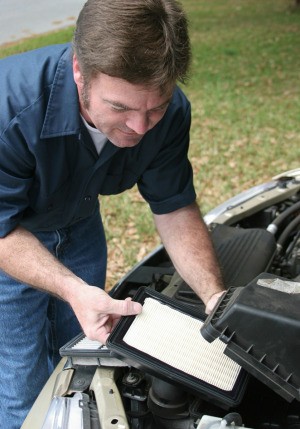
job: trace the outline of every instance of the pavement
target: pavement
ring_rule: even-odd
[[[22,39],[60,29],[75,24],[76,20],[85,0],[0,0],[1,13],[0,16],[0,45],[18,41]]]

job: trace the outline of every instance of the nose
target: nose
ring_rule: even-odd
[[[126,122],[126,126],[133,131],[138,134],[143,135],[151,128],[150,121],[147,114],[139,112],[131,112],[131,115],[127,118]]]

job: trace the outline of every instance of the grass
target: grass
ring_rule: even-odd
[[[300,151],[300,112],[299,81],[300,59],[299,53],[300,13],[295,7],[293,0],[183,0],[189,18],[191,39],[193,50],[193,66],[190,80],[184,89],[193,106],[190,155],[194,168],[195,185],[200,206],[204,213],[226,199],[283,171],[299,167]],[[101,197],[102,213],[107,234],[109,251],[108,283],[109,287],[159,242],[152,223],[152,218],[148,208],[135,189],[118,196]],[[16,52],[41,46],[71,40],[72,28],[25,41],[17,45],[0,48],[0,56],[6,56]]]
[[[298,73],[300,65],[300,58],[297,52],[297,41],[300,29],[300,14],[285,0],[259,2],[250,0],[241,2],[234,0],[216,1],[198,3],[186,1],[190,17],[194,52],[193,75],[186,91],[193,104],[193,124],[191,134],[191,155],[195,169],[195,181],[202,209],[206,211],[214,205],[242,190],[281,171],[299,166],[300,124],[299,126],[300,108]]]
[[[14,42],[10,43],[0,46],[0,58],[3,58],[7,56],[16,54],[41,47],[54,44],[70,42],[73,32],[73,27],[66,27],[64,29],[32,37],[26,38],[18,42]]]

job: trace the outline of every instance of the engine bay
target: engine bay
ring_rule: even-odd
[[[215,221],[209,224],[212,238],[221,267],[226,288],[245,286],[263,272],[294,281],[300,281],[300,193],[295,191],[295,194],[272,204],[267,201],[259,211],[252,210],[249,216],[239,214],[239,221],[230,221],[226,224]],[[264,429],[275,429],[300,428],[300,403],[296,400],[288,402],[255,377],[250,376],[241,403],[234,408],[226,409],[204,399],[200,396],[194,396],[153,376],[147,384],[147,374],[141,373],[135,369],[130,369],[126,377],[121,379],[120,392],[132,389],[130,394],[125,396],[126,409],[132,408],[150,415],[140,422],[132,413],[130,420],[131,427],[184,428],[197,427],[194,423],[206,415],[222,418],[233,411],[241,416],[242,424],[249,428]],[[185,304],[204,311],[203,303],[175,271],[164,248],[156,252],[143,264],[115,288],[114,296],[121,298],[124,291],[133,297],[138,287],[142,284]],[[291,179],[282,177],[275,189],[287,190]],[[137,387],[144,389],[138,393],[138,398],[147,397],[147,404],[134,399]],[[295,339],[294,347],[299,351],[300,337]],[[138,380],[129,386],[127,382],[128,377]],[[234,212],[238,207],[233,207]]]
[[[246,371],[246,382],[241,384],[238,399],[232,403],[201,391],[197,392],[182,382],[180,378],[164,377],[161,371],[149,370],[137,361],[129,364],[110,351],[107,347],[95,342],[86,346],[87,339],[83,334],[75,343],[83,343],[83,349],[90,348],[89,356],[82,354],[78,346],[75,353],[70,352],[71,347],[67,345],[62,354],[67,360],[54,385],[54,394],[50,408],[66,408],[66,404],[79,404],[83,422],[81,426],[60,426],[65,428],[114,429],[202,429],[227,427],[261,429],[300,429],[299,384],[295,389],[297,398],[283,396],[252,373]],[[262,273],[299,284],[300,278],[300,185],[299,176],[283,176],[246,195],[228,202],[208,214],[206,220],[221,268],[226,288],[245,288]],[[205,321],[207,317],[202,302],[177,273],[164,247],[160,246],[129,272],[110,292],[115,299],[137,296],[143,288],[175,306],[181,307]],[[300,350],[300,336],[295,336],[292,351],[297,356]],[[50,426],[46,417],[43,429],[52,429],[59,426]],[[178,350],[178,360],[185,347],[183,343]],[[193,337],[188,337],[185,342],[193,341]],[[299,362],[295,371],[299,373]]]

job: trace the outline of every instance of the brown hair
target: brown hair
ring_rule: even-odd
[[[73,40],[73,47],[84,79],[86,83],[100,72],[113,77],[121,78],[131,83],[149,85],[164,88],[178,81],[182,82],[186,81],[190,60],[190,45],[188,33],[186,16],[178,2],[174,0],[88,0],[83,7],[78,18]]]

